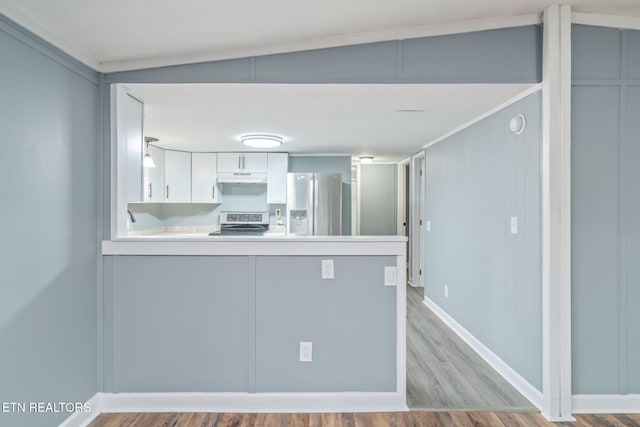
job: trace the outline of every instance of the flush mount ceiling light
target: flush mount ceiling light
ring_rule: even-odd
[[[148,151],[149,145],[150,144],[148,143],[160,141],[159,140],[158,138],[150,137],[144,137],[144,140],[146,144],[146,152],[143,158],[143,167],[146,168],[152,168],[156,167],[156,166],[153,160]]]
[[[247,146],[257,148],[272,148],[280,146],[283,142],[283,138],[279,136],[275,135],[257,134],[252,134],[250,135],[245,135],[240,138],[242,143]]]
[[[373,162],[374,157],[372,156],[362,156],[358,158],[360,159],[361,164],[369,164]]]
[[[512,132],[517,135],[520,135],[524,130],[526,126],[526,120],[524,115],[520,114],[518,114],[518,115],[512,118],[509,123],[509,127]]]

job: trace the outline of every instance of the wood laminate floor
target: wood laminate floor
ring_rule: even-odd
[[[148,413],[102,414],[88,426],[91,427],[255,427],[375,427],[395,426],[400,427],[428,426],[457,427],[532,427],[555,426],[598,427],[604,426],[621,427],[640,426],[640,414],[628,415],[619,414],[613,415],[576,415],[576,422],[549,423],[540,414],[532,413],[500,412],[402,412],[400,413],[338,413],[310,414],[249,414],[227,413]]]
[[[522,412],[538,410],[482,359],[429,309],[423,303],[423,288],[414,288],[408,285],[407,290],[407,404],[411,410],[445,410],[504,411]]]

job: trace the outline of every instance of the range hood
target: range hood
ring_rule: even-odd
[[[254,173],[242,172],[230,172],[226,173],[217,173],[217,183],[233,183],[258,184],[267,183],[267,173],[253,172]]]

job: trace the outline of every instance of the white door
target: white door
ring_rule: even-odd
[[[424,172],[424,166],[425,164],[424,153],[413,158],[412,165],[412,170],[411,213],[410,237],[411,241],[411,259],[410,282],[412,286],[424,286],[424,256],[425,208],[424,197],[425,199]]]
[[[191,202],[191,153],[171,150],[165,150],[165,201],[176,203],[187,203]]]

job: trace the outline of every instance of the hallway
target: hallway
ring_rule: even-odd
[[[537,412],[536,408],[507,382],[423,304],[423,288],[407,287],[407,404],[411,410],[451,410]]]

